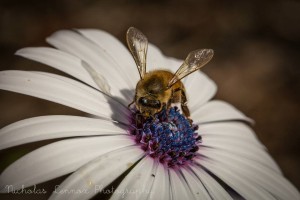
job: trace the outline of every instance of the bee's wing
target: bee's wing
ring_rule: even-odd
[[[127,33],[126,37],[128,46],[135,60],[137,67],[139,71],[140,76],[141,80],[143,78],[145,73],[146,73],[146,58],[148,45],[148,41],[146,37],[142,32],[137,29],[133,27],[130,27],[127,32]]]
[[[168,88],[170,87],[178,81],[185,77],[186,76],[194,72],[202,67],[209,62],[212,58],[214,53],[212,49],[199,49],[201,50],[196,50],[189,53],[189,54],[182,65],[179,68],[176,72],[173,77],[168,84]]]

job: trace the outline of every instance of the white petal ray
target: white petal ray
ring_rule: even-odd
[[[183,60],[171,57],[165,57],[167,63],[165,64],[167,64],[167,68],[172,72],[175,73],[178,69],[183,63],[184,62]],[[184,77],[183,82],[187,79],[185,78]]]
[[[193,197],[190,192],[191,192],[185,181],[179,172],[170,168],[168,171],[169,171],[170,180],[171,194],[173,200],[194,199],[193,198]]]
[[[54,192],[50,198],[50,200],[53,199],[57,200],[72,199],[84,200],[90,198],[96,194],[96,192],[101,192],[105,187],[111,183],[118,177],[128,169],[144,155],[144,151],[137,146],[131,146],[129,147],[123,148],[103,155],[99,157],[88,163],[79,169],[65,180],[59,187],[56,193]],[[71,191],[69,190],[86,191],[82,193],[61,193],[58,191]]]
[[[57,75],[46,73],[20,71],[0,71],[0,88],[6,90],[21,93],[55,102],[98,116],[116,120],[120,122],[127,123],[129,114],[126,107],[122,106],[111,98],[106,96],[99,92],[81,83],[71,79]]]
[[[257,148],[261,150],[264,150],[265,147],[261,145],[261,144],[254,140],[243,140],[239,138],[231,137],[222,137],[207,135],[203,135],[203,145],[206,146],[213,144],[217,144],[216,145],[225,143],[227,145],[241,146],[246,145],[251,146],[251,148]]]
[[[216,94],[217,88],[216,84],[210,79],[209,79],[207,75],[200,71],[197,71],[184,78],[184,84],[188,101],[188,104],[190,111],[196,111],[201,106],[205,103],[206,103]]]
[[[246,199],[251,199],[256,200],[254,199],[269,200],[273,199],[275,200],[275,197],[273,196],[267,191],[258,186],[253,182],[249,180],[246,176],[238,172],[231,169],[226,168],[219,163],[215,161],[204,158],[203,158],[195,160],[200,164],[200,165],[205,167],[206,169],[210,171],[238,193],[243,197]]]
[[[191,190],[192,194],[194,197],[194,199],[209,200],[211,200],[211,198],[207,191],[200,180],[190,171],[188,169],[182,168],[181,171],[184,177],[187,182],[188,185]]]
[[[232,121],[230,122],[220,122],[204,124],[200,125],[198,131],[202,136],[213,137],[219,137],[223,138],[230,137],[238,138],[242,140],[253,141],[260,143],[255,133],[249,126],[242,122]]]
[[[94,70],[100,74],[108,80],[111,88],[112,95],[114,96],[125,105],[129,104],[132,97],[133,99],[134,93],[132,86],[124,79],[122,74],[118,66],[110,56],[101,48],[93,42],[79,34],[73,31],[65,30],[56,32],[47,38],[47,42],[57,48],[67,52],[78,57],[88,63]]]
[[[232,200],[232,198],[224,188],[212,177],[205,171],[201,168],[196,166],[190,166],[190,168],[192,171],[202,183],[212,198],[212,199],[219,200]]]
[[[244,157],[239,156],[235,156],[227,152],[215,150],[216,149],[209,149],[201,149],[201,154],[205,156],[218,162],[221,167],[226,168],[247,177],[247,179],[257,185],[263,189],[263,188],[269,192],[278,199],[299,199],[300,195],[296,188],[287,180],[280,174],[260,163],[254,162]]]
[[[13,185],[13,189],[19,189],[23,185],[26,187],[30,186],[67,174],[76,170],[93,159],[105,153],[134,144],[134,141],[129,136],[121,135],[116,136],[108,136],[98,137],[80,138],[64,140],[44,146],[24,156],[16,161],[7,168],[5,169],[0,178],[1,192],[6,192],[5,185]]]
[[[223,121],[236,120],[240,120],[249,122],[253,123],[253,120],[247,117],[241,112],[235,108],[231,105],[223,101],[217,100],[213,100],[194,110],[191,110],[191,117],[194,121],[194,123],[199,124],[211,122]]]
[[[85,90],[89,90],[89,94],[90,92],[97,100],[97,102],[99,97],[101,94],[101,97],[105,99],[105,102],[109,105],[111,116],[110,114],[110,118],[119,122],[128,123],[129,116],[131,116],[131,114],[126,104],[126,106],[119,102],[117,98],[109,96],[92,88],[86,86],[76,81],[65,77],[50,73],[38,72],[33,72],[39,74],[40,74],[54,78],[60,80],[69,84],[71,84],[77,88],[83,89]]]
[[[127,81],[131,84],[130,88],[135,88],[136,84],[139,80],[139,76],[138,71],[136,65],[132,56],[128,50],[120,41],[110,34],[102,30],[90,29],[78,29],[77,31],[85,37],[87,38],[96,44],[102,49],[104,50],[104,53],[114,61],[125,76],[126,80]]]
[[[209,142],[207,141],[204,143],[200,145],[203,146],[218,149],[218,150],[223,151],[227,151],[233,154],[239,155],[240,156],[244,156],[255,161],[263,163],[274,170],[275,171],[280,172],[277,165],[275,163],[266,152],[261,149],[259,149],[255,147],[249,146],[245,146],[245,142],[244,144],[240,144],[236,142],[235,143],[231,143],[225,144],[221,142],[217,141],[213,141]]]
[[[173,69],[172,66],[169,65],[169,61],[168,60],[156,46],[150,43],[149,43],[147,55],[147,62],[146,64],[147,72],[154,70],[160,69],[164,69],[169,70],[173,72],[174,72],[178,69]]]
[[[274,160],[270,156],[266,151],[265,147],[262,145],[256,137],[254,131],[242,122],[219,122],[221,123],[202,124],[199,128],[198,132],[202,137],[202,142],[200,146],[216,149],[220,151],[224,151],[229,152],[234,155],[247,158],[267,166],[278,173],[281,173],[280,169]]]
[[[0,150],[10,147],[31,142],[39,141],[49,139],[61,138],[66,137],[85,136],[102,135],[106,135],[127,134],[125,129],[120,127],[120,125],[117,126],[116,123],[109,121],[100,119],[96,119],[85,117],[56,115],[52,116],[44,116],[27,119],[11,124],[1,129],[0,130]]]
[[[128,173],[128,174],[122,181],[118,187],[116,188],[116,192],[114,193],[110,199],[111,200],[117,200],[122,199],[127,200],[131,200],[136,199],[134,200],[144,199],[146,200],[150,193],[151,186],[155,178],[155,168],[156,168],[154,159],[148,156],[144,158]]]
[[[149,194],[148,200],[156,199],[160,199],[167,200],[171,199],[170,196],[170,186],[168,170],[164,165],[160,164],[157,167],[156,173],[152,188],[151,189],[150,196]]]
[[[17,55],[42,63],[59,70],[71,75],[72,76],[86,83],[91,86],[99,89],[97,85],[85,68],[82,66],[81,62],[82,62],[79,58],[67,53],[53,48],[45,47],[27,47],[29,48],[24,48],[17,51],[16,54]]]

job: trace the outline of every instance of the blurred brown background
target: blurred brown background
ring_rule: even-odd
[[[192,50],[200,48],[211,48],[215,50],[215,57],[209,65],[203,69],[218,85],[219,89],[216,98],[225,100],[231,103],[256,121],[254,128],[258,136],[281,167],[285,176],[300,189],[299,168],[300,122],[299,118],[300,108],[299,104],[300,72],[299,68],[300,50],[300,5],[299,1],[218,1],[200,1],[194,0],[182,1],[154,0],[150,1],[142,0],[105,1],[93,0],[78,1],[72,0],[26,0],[0,0],[0,52],[1,70],[11,69],[38,70],[57,72],[43,65],[14,56],[14,52],[20,48],[28,46],[45,46],[44,38],[59,29],[82,28],[96,28],[108,31],[124,42],[126,29],[131,26],[135,26],[144,32],[152,43],[157,44],[166,55],[183,58]],[[51,114],[84,114],[78,111],[53,103],[38,99],[5,91],[0,91],[0,108],[1,112],[0,127],[4,126],[16,121],[30,117]],[[29,151],[43,144],[39,143],[9,149],[0,152],[1,160],[1,170],[14,160]],[[4,198],[22,199],[24,197],[4,195]],[[59,184],[62,179],[56,179],[49,184]],[[40,199],[43,197],[30,195],[31,199]],[[39,187],[50,187],[46,184]]]

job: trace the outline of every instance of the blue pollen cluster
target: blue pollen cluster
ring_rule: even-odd
[[[196,131],[198,130],[198,125],[191,124],[185,116],[180,113],[177,107],[171,107],[169,110],[164,109],[160,112],[154,115],[154,117],[145,120],[140,114],[139,111],[134,112],[132,118],[132,125],[134,128],[129,132],[135,136],[136,142],[141,145],[142,149],[150,155],[151,157],[159,159],[160,162],[172,167],[180,165],[183,165],[192,160],[199,148],[197,144],[201,143],[201,138]]]

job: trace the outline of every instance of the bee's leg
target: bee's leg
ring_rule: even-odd
[[[181,107],[184,114],[187,118],[190,118],[190,112],[187,105],[187,100],[186,95],[184,90],[181,90]]]
[[[190,113],[189,109],[187,105],[188,101],[187,103],[187,98],[185,92],[186,91],[182,88],[179,88],[180,94],[180,99],[181,109],[183,113],[189,121],[192,126],[193,121],[190,117]]]
[[[130,104],[129,103],[127,107],[130,109],[132,109],[129,107],[133,106],[131,105],[135,103],[137,98],[136,93],[133,100]]]
[[[130,108],[133,103],[135,103],[134,99],[130,104],[129,103],[127,107]]]
[[[136,127],[137,129],[141,129],[143,127],[141,127],[143,123],[144,119],[143,121],[143,117],[142,114],[138,113],[137,113],[135,117]]]
[[[171,101],[170,100],[166,103],[162,103],[162,106],[160,111],[168,109],[171,105]]]
[[[181,105],[181,94],[182,90],[181,88],[177,88],[173,90],[172,93],[171,103],[174,108],[175,105],[178,109],[179,107],[180,112],[182,112]]]
[[[177,104],[178,102],[180,106],[183,113],[187,118],[188,116],[189,118],[190,114],[189,110],[187,106],[187,99],[185,94],[185,90],[184,89],[179,87],[174,90],[173,89],[173,94],[172,99],[173,97],[173,103]]]

